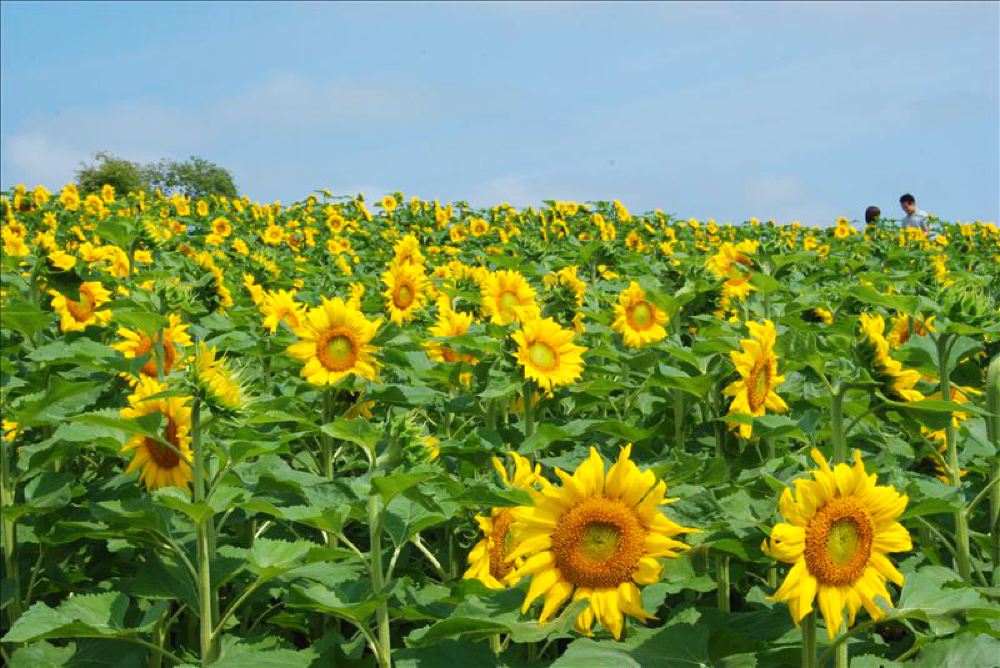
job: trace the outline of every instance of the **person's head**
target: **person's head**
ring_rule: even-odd
[[[914,196],[908,193],[901,196],[899,201],[902,209],[908,216],[916,211],[916,202]]]
[[[879,207],[873,205],[867,207],[865,211],[865,220],[866,224],[870,224],[876,221],[881,216],[881,212]]]

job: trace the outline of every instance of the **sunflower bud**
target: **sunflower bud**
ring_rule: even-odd
[[[947,318],[954,322],[974,327],[982,327],[996,320],[998,308],[991,295],[980,286],[967,283],[952,285],[944,294],[942,309]]]

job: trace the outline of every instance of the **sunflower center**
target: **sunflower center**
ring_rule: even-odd
[[[513,316],[515,313],[515,309],[519,306],[520,302],[515,293],[509,290],[502,292],[499,296],[498,301],[501,313],[506,316]]]
[[[357,358],[359,346],[352,333],[342,327],[323,333],[317,341],[317,358],[324,367],[330,371],[341,372],[353,368]]]
[[[490,574],[498,580],[502,581],[513,568],[513,564],[506,562],[506,556],[512,544],[512,533],[509,528],[513,519],[509,510],[503,508],[493,519],[493,531],[489,545]]]
[[[178,428],[174,420],[168,417],[165,432],[164,439],[171,444],[173,448],[167,446],[155,439],[148,437],[144,438],[144,445],[151,458],[160,469],[171,469],[177,466],[180,461],[179,452],[179,440],[177,434]]]
[[[414,297],[414,293],[410,285],[405,284],[397,286],[394,302],[396,307],[400,309],[406,309],[413,303]]]
[[[536,366],[544,370],[548,370],[554,368],[557,364],[557,355],[554,349],[546,343],[536,342],[529,347],[529,356],[532,363]]]
[[[763,355],[757,359],[753,368],[746,382],[748,395],[748,403],[752,411],[757,411],[764,406],[769,391],[770,391],[772,378],[771,371],[771,367],[767,355]]]
[[[641,301],[633,306],[630,312],[630,319],[634,329],[641,330],[649,329],[654,323],[654,316],[652,306],[644,301]]]
[[[79,301],[75,301],[68,299],[66,301],[66,308],[77,322],[86,322],[93,316],[93,305],[87,294],[81,292]]]
[[[871,554],[873,535],[873,526],[870,516],[857,499],[850,497],[840,497],[832,500],[816,512],[806,528],[805,562],[809,571],[821,584],[832,586],[846,586],[857,580],[863,573]]]
[[[552,534],[553,551],[557,566],[565,579],[577,586],[592,588],[613,588],[632,579],[633,573],[645,551],[646,532],[635,513],[620,500],[601,497],[593,497],[582,501],[562,515]]]

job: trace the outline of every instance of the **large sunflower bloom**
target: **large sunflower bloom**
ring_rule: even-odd
[[[775,391],[776,387],[785,381],[785,377],[778,374],[777,357],[774,351],[776,332],[773,323],[766,319],[763,323],[746,322],[752,338],[739,341],[742,351],[731,351],[730,356],[741,378],[727,386],[724,391],[725,395],[733,397],[728,413],[758,416],[764,415],[766,411],[781,412],[787,410],[787,404]],[[737,423],[740,434],[743,438],[751,438],[753,425]]]
[[[617,461],[605,474],[605,462],[593,447],[589,456],[572,475],[556,468],[563,486],[544,484],[541,491],[529,490],[534,505],[513,509],[515,545],[506,558],[509,563],[523,557],[525,562],[509,574],[508,581],[531,575],[531,583],[521,610],[525,613],[539,596],[545,596],[539,622],[546,622],[568,600],[589,600],[589,606],[576,618],[576,629],[589,635],[595,620],[617,637],[621,637],[625,614],[644,620],[654,618],[643,610],[639,586],[660,581],[662,566],[660,557],[674,557],[689,546],[673,538],[678,534],[697,530],[682,527],[666,517],[659,506],[672,501],[665,498],[666,484],[651,471],[641,471],[630,458],[631,445],[622,449]]]
[[[362,312],[349,306],[340,298],[324,299],[320,306],[310,309],[301,327],[296,332],[301,341],[288,346],[289,354],[305,363],[300,375],[310,383],[316,385],[333,385],[346,376],[353,374],[369,379],[374,378],[379,366],[373,355],[377,348],[370,344],[382,320],[368,321]]]
[[[110,301],[111,293],[102,286],[100,282],[95,281],[82,283],[79,289],[79,300],[72,300],[56,290],[48,290],[53,299],[51,303],[54,311],[60,316],[60,327],[62,332],[83,331],[90,325],[106,325],[111,319],[113,313],[109,310],[97,310],[100,306]]]
[[[191,410],[188,397],[178,397],[148,398],[166,390],[167,386],[153,378],[142,377],[134,394],[128,398],[129,407],[121,410],[121,417],[132,419],[156,413],[163,415],[165,423],[161,438],[173,447],[168,446],[153,438],[137,435],[125,443],[122,452],[134,451],[126,474],[141,468],[140,479],[149,490],[167,486],[186,487],[192,479],[191,467],[192,453],[190,448]]]
[[[490,274],[484,278],[480,287],[484,315],[490,318],[491,322],[503,325],[513,322],[521,322],[537,319],[541,312],[535,300],[536,294],[522,274],[512,270],[501,270]]]
[[[656,342],[665,338],[667,334],[662,325],[668,321],[668,315],[646,299],[645,293],[638,283],[633,281],[627,289],[620,294],[618,303],[614,306],[615,318],[611,328],[621,334],[626,345],[635,348],[639,348],[646,344]]]
[[[912,550],[909,532],[897,521],[909,499],[890,486],[876,486],[877,475],[866,473],[859,450],[854,452],[854,466],[839,462],[833,469],[816,449],[810,454],[819,467],[811,472],[814,479],[796,479],[794,493],[786,487],[780,499],[779,508],[787,523],[777,523],[763,549],[775,559],[794,565],[772,599],[788,603],[793,620],[798,624],[811,610],[815,599],[825,620],[829,637],[833,639],[843,624],[845,608],[848,614],[848,626],[853,625],[858,609],[863,606],[875,620],[886,614],[876,601],[879,597],[891,606],[891,597],[885,586],[886,579],[902,586],[904,578],[887,557],[886,553]]]
[[[117,333],[123,340],[110,346],[114,349],[122,353],[126,359],[134,359],[153,354],[153,346],[159,342],[162,331],[163,349],[163,355],[162,366],[164,374],[168,374],[174,366],[179,357],[177,346],[181,345],[185,346],[190,345],[192,341],[187,331],[187,325],[182,322],[180,316],[176,314],[168,314],[168,325],[151,337],[147,332],[132,330],[122,327],[118,329]],[[159,374],[156,359],[152,357],[144,364],[140,371],[142,375],[156,378]]]
[[[401,264],[388,268],[382,275],[382,280],[386,287],[383,295],[386,301],[386,307],[392,321],[398,324],[402,324],[413,319],[415,313],[426,302],[428,282],[421,265],[409,264]]]
[[[572,343],[574,332],[563,328],[551,318],[531,320],[523,323],[522,328],[513,335],[514,340],[518,346],[516,356],[518,363],[524,367],[525,379],[534,380],[542,387],[550,391],[556,386],[571,384],[581,376],[584,365],[581,355],[587,348]]]
[[[469,567],[462,577],[466,579],[478,579],[491,589],[499,589],[515,584],[517,579],[505,582],[513,569],[523,563],[523,558],[514,563],[507,562],[508,551],[513,544],[513,533],[511,529],[512,516],[510,508],[493,508],[489,517],[479,516],[475,518],[484,536],[473,548],[468,555]],[[514,461],[514,473],[510,477],[500,457],[493,457],[492,462],[507,488],[528,490],[543,481],[539,463],[532,467],[528,459],[511,451],[509,455]]]

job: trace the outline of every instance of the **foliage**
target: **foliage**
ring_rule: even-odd
[[[855,666],[933,665],[990,666],[1000,653],[998,425],[1000,353],[1000,233],[994,223],[938,223],[935,237],[889,225],[858,229],[845,219],[830,227],[682,220],[659,211],[633,215],[617,202],[547,202],[541,207],[445,205],[391,194],[375,204],[322,191],[287,206],[183,187],[167,197],[119,183],[111,194],[92,181],[95,194],[16,187],[0,201],[4,252],[0,261],[0,378],[2,409],[3,662],[13,666],[193,665],[244,666],[803,665],[813,616],[797,629],[786,606],[770,598],[789,570],[761,549],[782,517],[780,495],[809,469],[812,448],[841,463],[857,448],[870,474],[909,497],[901,518],[914,549],[890,555],[906,581],[890,587],[878,621],[862,608],[848,633],[815,636],[819,662],[832,666],[844,647]],[[626,618],[620,641],[596,621],[588,638],[578,630],[587,600],[568,601],[539,624],[540,601],[521,613],[531,579],[496,588],[464,574],[488,518],[537,503],[538,489],[578,469],[592,447],[609,463],[631,442],[630,458],[677,501],[649,510],[695,532],[682,537],[691,550],[656,561],[663,569],[635,603],[653,619]],[[574,367],[550,387],[526,381],[526,366],[559,364],[517,335],[528,318],[549,318]],[[495,290],[501,269],[520,276],[517,295]],[[213,165],[192,159],[192,174],[211,174]],[[511,451],[529,461],[519,478]]]

